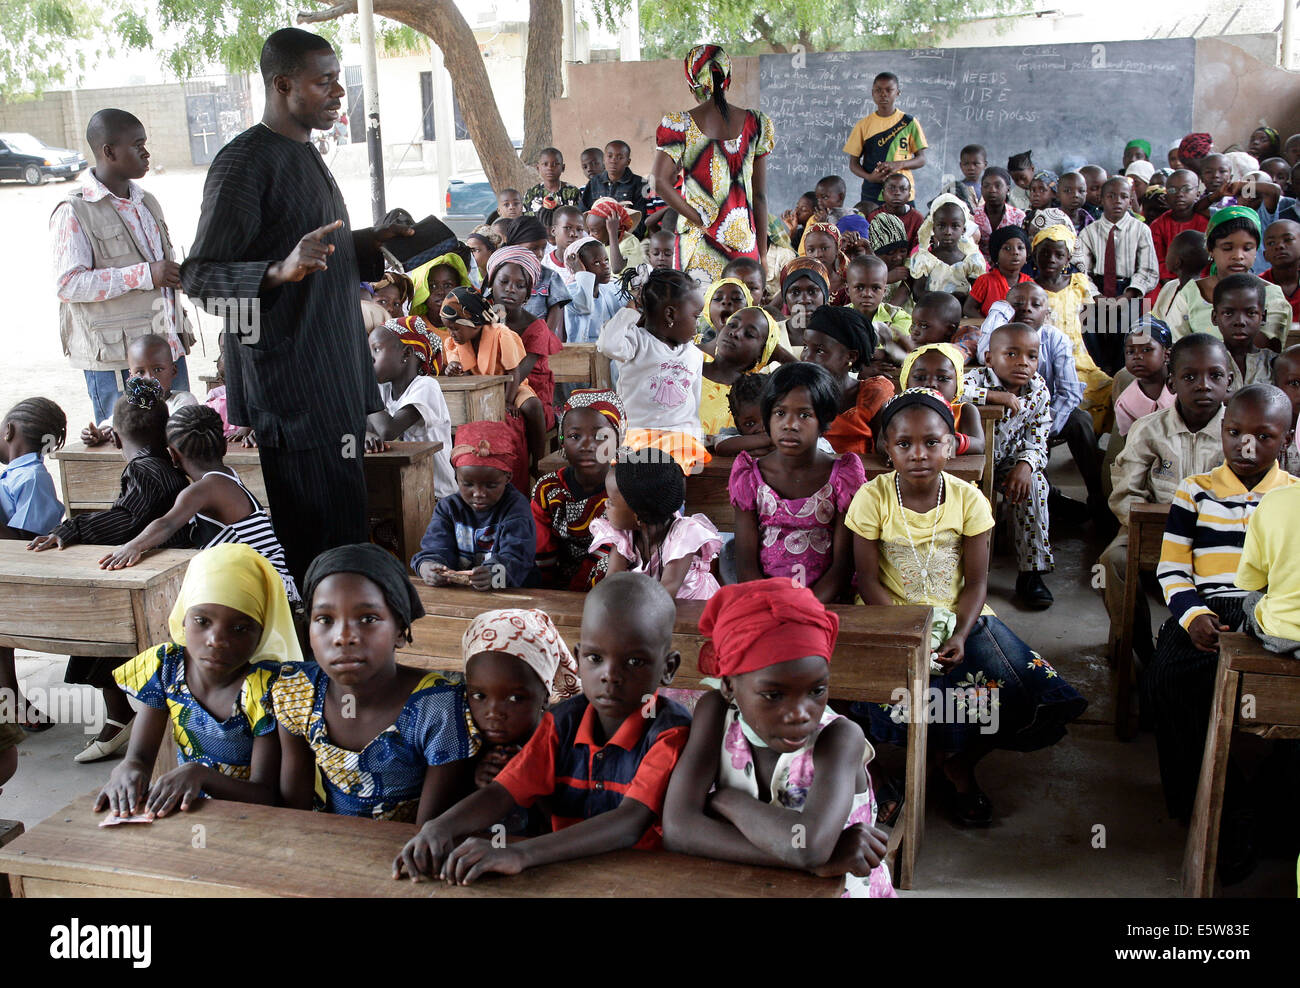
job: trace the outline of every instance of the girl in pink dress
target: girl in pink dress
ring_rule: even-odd
[[[594,519],[590,524],[592,554],[602,546],[610,546],[608,572],[630,571],[646,573],[658,580],[676,598],[706,600],[720,587],[711,572],[711,563],[721,549],[721,541],[716,528],[704,514],[682,515],[686,484],[681,467],[669,457],[651,448],[637,451],[624,451],[606,479],[607,503],[604,517]]]
[[[819,448],[819,440],[839,411],[839,389],[831,375],[816,363],[787,364],[772,374],[762,401],[762,413],[774,451],[758,458],[745,451],[736,456],[729,482],[730,499],[736,510],[736,562],[740,582],[786,576],[811,589],[822,603],[834,603],[847,585],[853,570],[852,539],[842,520],[855,493],[866,481],[862,461],[856,454],[837,455]]]

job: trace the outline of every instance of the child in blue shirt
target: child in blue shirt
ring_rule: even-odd
[[[565,254],[566,263],[575,274],[570,290],[574,300],[565,311],[566,343],[596,343],[604,323],[628,303],[628,296],[615,284],[611,284],[611,269],[605,247],[594,237],[584,236],[567,247]]]
[[[525,585],[534,569],[536,549],[535,527],[528,498],[510,483],[518,453],[511,428],[504,423],[483,421],[463,424],[457,431],[451,457],[459,491],[439,501],[411,566],[429,586],[460,584],[484,591]]]

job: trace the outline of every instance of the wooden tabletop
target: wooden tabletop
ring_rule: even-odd
[[[504,387],[511,377],[505,375],[476,375],[440,376],[436,378],[442,391],[470,391],[481,390],[499,386]]]
[[[99,545],[76,545],[61,549],[51,549],[38,552],[25,549],[28,543],[18,540],[0,540],[0,584],[67,584],[87,587],[129,589],[147,587],[156,581],[169,577],[175,570],[184,568],[195,553],[191,550],[173,549],[147,553],[138,564],[121,570],[106,570],[99,567],[98,560],[108,553],[112,547]]]
[[[828,897],[838,895],[842,882],[790,870],[745,866],[662,852],[626,850],[532,869],[515,876],[491,876],[465,888],[438,882],[393,881],[391,862],[416,829],[413,825],[207,799],[194,810],[145,824],[98,828],[102,816],[90,812],[98,788],[80,798],[0,850],[0,871],[20,877],[25,895],[112,895],[135,894],[204,897],[667,897]],[[204,846],[195,848],[197,832]]]
[[[400,467],[419,462],[431,456],[442,448],[442,443],[435,441],[423,442],[390,442],[388,451],[378,453],[369,453],[359,446],[358,455],[364,455],[364,460]],[[100,462],[106,460],[117,459],[125,468],[125,462],[120,451],[110,444],[87,448],[81,441],[70,442],[63,448],[50,455],[56,460]],[[230,445],[223,456],[224,461],[231,466],[260,465],[259,449],[235,445]]]

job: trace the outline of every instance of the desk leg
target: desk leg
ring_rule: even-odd
[[[1131,711],[1132,682],[1134,674],[1133,651],[1133,627],[1137,596],[1141,591],[1139,570],[1142,529],[1141,524],[1129,527],[1130,536],[1126,566],[1125,585],[1120,621],[1121,625],[1117,636],[1113,663],[1116,677],[1115,708],[1115,728],[1117,739],[1126,741],[1132,740],[1136,733],[1136,724],[1132,722]]]
[[[132,590],[131,595],[133,614],[137,637],[136,645],[137,653],[143,652],[154,645],[170,640],[170,632],[166,619],[178,594],[183,576],[178,576],[172,580],[144,590]],[[151,781],[155,781],[162,775],[176,767],[178,752],[169,722],[160,744],[152,775]]]
[[[1226,775],[1241,674],[1228,668],[1227,655],[1220,653],[1212,708],[1194,808],[1184,856],[1182,881],[1184,897],[1211,897],[1217,863],[1217,851]]]
[[[919,852],[925,817],[926,761],[928,738],[928,727],[926,715],[926,693],[929,683],[929,632],[927,627],[925,646],[917,650],[910,676],[910,706],[904,787],[904,807],[897,827],[901,834],[894,862],[894,879],[897,887],[906,890],[912,888],[916,861]]]
[[[434,489],[432,457],[427,457],[418,464],[408,465],[400,468],[398,479],[399,491],[399,517],[396,521],[402,564],[407,566],[418,548],[432,516],[436,499]]]

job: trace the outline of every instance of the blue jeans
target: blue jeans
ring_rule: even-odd
[[[111,419],[117,398],[122,394],[122,388],[129,376],[127,370],[101,371],[84,370],[87,385],[87,389],[94,411],[94,420],[96,424]],[[183,356],[176,361],[177,374],[172,384],[172,391],[186,391],[190,389],[186,358]]]

